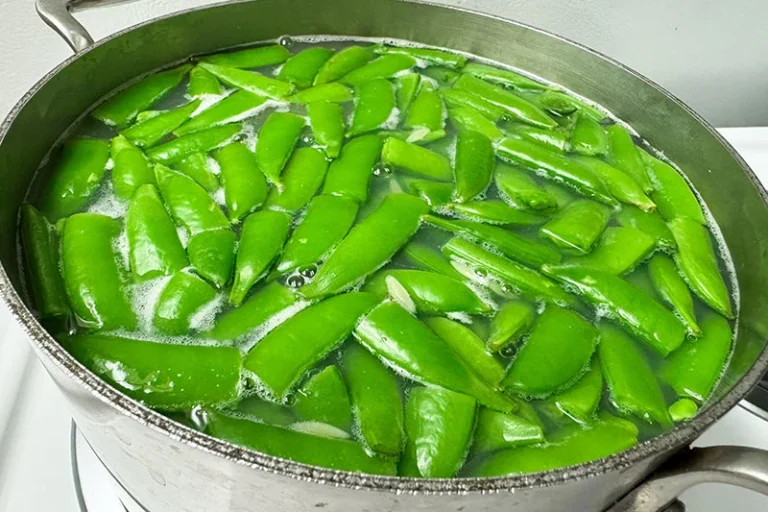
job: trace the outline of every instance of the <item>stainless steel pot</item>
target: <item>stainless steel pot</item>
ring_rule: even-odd
[[[706,122],[670,94],[634,72],[590,50],[553,35],[517,23],[452,8],[394,0],[278,0],[236,1],[179,13],[123,31],[96,44],[69,12],[69,0],[37,0],[37,7],[44,20],[62,34],[77,53],[45,77],[18,104],[0,128],[0,295],[29,336],[39,357],[71,403],[74,419],[97,454],[128,493],[151,512],[216,510],[289,512],[480,511],[657,511],[669,506],[680,509],[674,498],[685,488],[708,480],[743,485],[768,494],[768,455],[756,450],[723,447],[690,451],[686,446],[748,393],[768,366],[768,323],[764,320],[768,305],[768,212],[764,190],[742,159]],[[16,241],[17,210],[41,161],[67,128],[102,97],[133,78],[195,55],[286,35],[323,34],[405,39],[465,51],[529,70],[603,104],[632,125],[685,170],[717,220],[734,261],[740,292],[740,317],[734,357],[711,405],[693,420],[621,454],[572,468],[531,475],[486,479],[410,479],[360,475],[312,467],[249,451],[174,423],[107,386],[66,353],[33,317],[23,297]]]

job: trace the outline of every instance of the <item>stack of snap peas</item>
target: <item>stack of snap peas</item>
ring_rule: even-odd
[[[600,109],[556,87],[443,50],[410,46],[306,45],[299,51],[275,44],[208,56],[138,80],[98,105],[80,136],[67,140],[20,211],[20,234],[29,291],[42,322],[83,365],[129,396],[208,434],[273,455],[326,468],[412,477],[497,476],[555,469],[609,456],[694,416],[714,390],[731,352],[734,313],[719,254],[701,206],[681,173]]]

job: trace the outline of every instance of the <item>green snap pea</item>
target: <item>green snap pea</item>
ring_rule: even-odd
[[[291,55],[290,50],[280,45],[277,44],[217,54],[204,57],[200,60],[207,63],[235,68],[249,69],[280,64],[286,61]]]
[[[391,78],[398,74],[411,68],[416,65],[416,59],[407,55],[395,54],[389,54],[380,56],[360,67],[349,72],[341,78],[341,82],[348,85],[359,85],[367,81],[375,79],[386,79]]]
[[[366,81],[355,87],[355,95],[357,99],[354,110],[349,135],[354,136],[379,129],[388,122],[395,108],[395,94],[393,86],[388,80],[380,78]]]
[[[570,146],[573,151],[580,154],[589,156],[606,155],[609,150],[609,141],[607,133],[604,129],[597,121],[590,117],[582,115],[578,117],[570,139]]]
[[[513,138],[504,138],[497,147],[497,156],[510,163],[520,165],[531,170],[544,172],[548,178],[560,181],[581,194],[612,206],[616,205],[617,203],[599,177],[594,174],[590,169],[562,155],[547,150],[533,143]]]
[[[493,318],[491,323],[489,335],[487,341],[488,348],[493,352],[499,352],[511,344],[516,344],[530,329],[534,323],[535,315],[535,311],[532,305],[523,301],[510,301],[502,306]]]
[[[660,354],[665,357],[679,347],[685,338],[686,330],[680,320],[658,302],[631,284],[619,277],[592,269],[573,267],[544,265],[541,270],[547,275],[569,286],[596,306],[605,308],[610,315],[625,325],[630,331]]]
[[[677,243],[678,250],[675,256],[676,262],[684,277],[695,294],[711,307],[728,318],[733,318],[730,293],[719,270],[717,261],[708,230],[696,221],[685,217],[678,217],[667,223]]]
[[[552,195],[537,184],[527,172],[506,164],[498,164],[496,167],[495,178],[495,182],[498,189],[514,203],[535,210],[550,210],[558,207],[558,202]]]
[[[308,48],[289,58],[282,66],[277,76],[278,79],[291,83],[300,88],[306,88],[312,85],[315,77],[319,71],[332,55],[333,51],[329,49],[321,47]]]
[[[535,96],[527,95],[525,97],[545,110],[562,115],[568,115],[578,111],[580,115],[590,117],[596,121],[600,121],[607,116],[593,106],[586,103],[568,94],[554,90],[547,90]]]
[[[386,263],[413,235],[419,227],[421,217],[429,208],[423,200],[404,194],[394,194],[386,197],[379,207],[350,231],[319,269],[312,282],[301,289],[301,294],[310,299],[322,297],[337,293],[350,287]]]
[[[268,207],[292,213],[296,213],[303,208],[317,192],[324,180],[328,167],[328,163],[323,152],[317,149],[305,147],[296,149],[285,167],[281,180],[283,185],[282,190],[274,187],[267,197],[266,203]]]
[[[505,130],[509,136],[515,137],[541,146],[549,150],[555,151],[563,153],[569,150],[570,144],[568,134],[560,128],[552,130],[538,128],[518,123],[505,125]]]
[[[448,117],[457,130],[462,131],[474,131],[482,134],[491,140],[496,142],[506,137],[499,127],[478,110],[474,108],[461,106],[463,107],[453,107],[448,110]]]
[[[453,199],[454,191],[454,186],[450,183],[419,179],[415,179],[410,177],[403,177],[399,180],[402,186],[408,193],[422,198],[434,210],[449,203]]]
[[[112,139],[110,148],[113,164],[111,179],[113,189],[116,195],[125,199],[132,198],[137,189],[143,185],[155,183],[155,178],[151,167],[143,152],[122,135]]]
[[[147,151],[147,155],[152,161],[167,165],[172,165],[196,153],[207,153],[225,144],[234,138],[243,129],[240,124],[234,123],[210,128],[185,135],[166,143],[152,148]]]
[[[575,199],[574,195],[566,188],[558,185],[554,182],[546,181],[540,184],[542,189],[555,198],[557,205],[556,209],[563,209]]]
[[[597,345],[599,337],[597,330],[580,316],[566,309],[555,306],[549,306],[534,324],[531,334],[515,358],[502,384],[506,388],[525,397],[545,397],[570,386],[582,375],[588,366]],[[567,343],[562,342],[567,339]]]
[[[428,131],[429,135],[425,135],[421,140],[433,140],[445,136],[444,124],[445,118],[445,107],[440,95],[431,83],[423,83],[417,95],[411,104],[405,120],[405,127],[414,130],[424,129],[425,132]]]
[[[177,87],[193,66],[184,65],[177,68],[151,75],[117,93],[104,102],[92,112],[92,116],[111,126],[123,126],[134,120],[139,113],[149,108],[156,102]]]
[[[659,214],[668,221],[678,217],[687,217],[703,225],[707,224],[702,208],[693,192],[683,176],[677,170],[667,163],[650,155],[644,151],[638,150],[646,167],[655,190],[652,192],[652,196],[658,207]]]
[[[598,203],[587,200],[578,200],[570,204],[554,218],[542,227],[539,232],[541,237],[549,239],[558,246],[572,250],[580,254],[586,254],[590,252],[593,246],[604,230],[611,215],[611,211],[606,207]]]
[[[166,204],[177,223],[185,227],[189,234],[193,236],[203,231],[214,229],[229,228],[229,222],[217,204],[200,185],[186,175],[174,171],[162,165],[155,165],[155,173],[159,189]]]
[[[381,154],[382,161],[387,164],[415,174],[443,181],[450,181],[453,176],[453,172],[450,161],[445,157],[430,150],[390,136],[384,143]]]
[[[682,422],[691,419],[697,415],[698,409],[697,403],[687,398],[683,398],[673,403],[668,409],[671,419],[676,423]]]
[[[315,421],[332,425],[343,430],[348,431],[352,423],[352,416],[350,399],[346,384],[337,366],[332,365],[327,367],[312,377],[297,391],[295,404],[293,408],[297,416],[304,421]]]
[[[319,85],[317,85],[299,92],[288,98],[291,103],[304,104],[319,102],[342,103],[354,100],[354,95],[352,89],[342,84],[335,82]]]
[[[235,122],[264,104],[268,100],[264,97],[247,91],[240,90],[233,93],[222,99],[197,115],[173,131],[174,135],[181,137],[186,135],[213,127],[229,123]]]
[[[601,398],[603,389],[603,377],[599,361],[593,360],[589,369],[579,381],[568,389],[551,397],[546,403],[545,410],[557,421],[564,415],[576,422],[584,425],[588,424],[593,420]]]
[[[153,324],[161,333],[173,335],[183,335],[188,334],[192,326],[192,317],[216,298],[216,290],[204,280],[189,272],[181,271],[174,274],[165,286],[160,294],[154,311]]]
[[[83,209],[99,186],[106,172],[106,166],[110,156],[110,149],[109,144],[106,140],[84,139],[77,139],[65,144],[58,162],[47,184],[39,205],[40,209],[52,223]]]
[[[655,238],[658,247],[667,250],[672,250],[676,248],[676,242],[668,226],[658,214],[654,212],[644,212],[638,208],[633,206],[623,206],[619,212],[615,215],[615,220],[622,226],[627,226],[636,228]]]
[[[467,108],[476,111],[480,113],[494,123],[499,121],[504,114],[504,110],[496,105],[487,101],[480,97],[459,89],[444,89],[439,92],[449,109]]]
[[[275,282],[266,285],[247,298],[239,307],[232,309],[217,317],[214,326],[207,334],[210,338],[220,341],[233,341],[263,326],[282,312],[294,305],[297,301],[296,294],[290,289]]]
[[[86,328],[110,330],[119,329],[133,330],[136,326],[137,320],[124,289],[124,280],[113,245],[115,238],[121,233],[120,221],[103,215],[88,213],[78,213],[69,217],[65,224],[61,244],[61,261],[65,287],[69,302],[77,318],[78,324]]]
[[[473,453],[492,452],[515,447],[541,443],[545,441],[542,427],[515,415],[497,412],[483,407],[478,413],[477,426],[475,432],[475,438],[472,448]]]
[[[598,158],[586,156],[578,156],[573,159],[583,166],[591,170],[594,174],[600,178],[610,193],[617,199],[623,203],[634,205],[645,212],[651,212],[656,208],[656,204],[647,196],[639,185],[628,175],[602,160]]]
[[[626,414],[631,414],[647,422],[654,422],[668,427],[671,423],[662,391],[645,357],[636,344],[619,329],[607,323],[599,325],[600,335],[599,355],[603,374],[613,402],[619,410]]]
[[[461,203],[471,200],[484,193],[490,184],[494,171],[496,160],[491,140],[478,132],[466,131],[460,131],[457,137],[456,148],[456,158],[454,171],[456,186],[455,201]]]
[[[243,399],[233,408],[228,407],[226,410],[235,412],[246,419],[259,422],[270,425],[288,427],[297,422],[297,416],[292,409],[287,407],[263,400],[257,396],[252,396]]]
[[[296,91],[296,86],[292,84],[275,79],[267,77],[258,73],[231,67],[218,65],[204,62],[199,65],[214,75],[221,81],[228,85],[259,95],[278,100],[291,95]]]
[[[446,51],[426,48],[410,47],[400,47],[379,45],[373,48],[375,53],[382,54],[399,54],[406,55],[430,65],[444,66],[453,69],[458,69],[464,67],[467,63],[467,57]]]
[[[305,125],[305,118],[289,112],[272,112],[261,127],[256,145],[256,155],[258,167],[269,181],[279,186],[281,184],[280,176],[291,155]]]
[[[384,459],[369,455],[361,444],[348,440],[322,437],[284,428],[227,416],[209,410],[208,415],[208,432],[214,436],[273,456],[322,467],[371,474],[396,475],[396,463]]]
[[[439,252],[425,245],[415,242],[411,242],[403,249],[403,253],[407,260],[414,265],[422,269],[442,274],[459,280],[463,280],[463,276],[457,271],[453,267],[447,259]]]
[[[473,436],[477,406],[474,398],[445,389],[433,387],[419,387],[410,392],[406,406],[405,419],[405,427],[407,439],[403,461],[401,463],[401,472],[409,473],[404,476],[419,476],[427,478],[449,478],[454,476],[463,463]]]
[[[398,110],[402,113],[408,111],[418,91],[421,84],[421,75],[418,73],[409,73],[402,76],[395,78],[396,90],[396,102]]]
[[[187,251],[190,263],[196,272],[219,288],[227,284],[231,277],[235,264],[235,254],[236,234],[228,228],[217,228],[211,230],[199,232],[191,237],[187,246]]]
[[[133,125],[120,133],[138,147],[145,148],[154,146],[166,136],[184,124],[201,105],[201,100],[193,100],[186,105],[164,112]]]
[[[636,288],[652,298],[656,298],[657,294],[654,286],[648,272],[643,271],[643,269],[639,269],[624,277],[624,279]]]
[[[263,210],[249,215],[243,224],[236,260],[234,281],[229,299],[230,303],[236,306],[241,304],[251,287],[264,277],[266,272],[270,266],[277,258],[288,236],[292,221],[292,217],[287,213],[269,210]]]
[[[329,167],[322,194],[350,197],[360,203],[367,202],[369,183],[373,169],[379,159],[383,143],[381,137],[376,134],[370,134],[351,139],[342,148],[340,157],[333,161]]]
[[[615,275],[623,275],[633,270],[652,253],[656,242],[654,238],[639,230],[631,227],[609,227],[604,232],[599,242],[593,251],[589,255],[570,258],[567,263],[577,266],[591,268]]]
[[[238,142],[229,144],[218,150],[213,155],[220,167],[222,185],[224,190],[225,201],[231,221],[238,222],[251,212],[261,206],[267,198],[268,187],[266,179],[259,169],[257,164],[255,155],[243,144]]]
[[[475,375],[452,349],[426,326],[397,304],[392,302],[384,302],[373,309],[355,328],[354,334],[358,341],[399,373],[407,374],[412,379],[425,385],[435,385],[474,397],[486,406],[504,411],[515,410],[516,404],[491,388]]]
[[[316,142],[320,147],[324,149],[325,153],[328,158],[335,159],[339,156],[344,139],[345,133],[345,122],[342,107],[337,104],[326,102],[315,102],[307,105],[307,110],[313,134]]]
[[[271,395],[281,400],[285,399],[297,381],[317,363],[346,339],[352,331],[360,318],[375,306],[379,299],[375,295],[359,292],[353,292],[333,297],[313,305],[299,312],[281,324],[264,337],[249,353],[245,360],[245,367]]]
[[[690,332],[697,336],[701,335],[701,330],[697,322],[692,297],[687,285],[681,276],[674,262],[669,256],[662,254],[657,254],[649,261],[648,270],[654,288],[661,298],[676,311]]]
[[[661,378],[671,386],[680,397],[688,397],[703,403],[709,398],[722,375],[730,354],[733,340],[733,333],[726,319],[709,311],[702,316],[700,324],[703,336],[695,340],[686,341],[681,348],[668,357],[661,370]]]
[[[348,387],[356,423],[362,438],[371,451],[386,457],[399,458],[402,448],[403,440],[404,406],[396,375],[363,347],[352,343],[344,352],[341,362],[342,370]]]
[[[135,123],[140,123],[157,116],[163,113],[163,111],[157,110],[147,110],[141,112],[136,116]]]
[[[455,70],[449,68],[437,66],[430,66],[419,71],[421,74],[438,82],[439,86],[452,86],[460,76],[460,73]]]
[[[42,318],[67,316],[70,312],[64,287],[58,267],[58,242],[56,233],[53,227],[35,207],[29,204],[25,204],[20,207],[21,217],[21,239],[26,265],[25,269],[28,276],[34,304],[37,311]]]
[[[548,87],[544,84],[533,80],[519,73],[506,69],[473,62],[468,64],[462,69],[463,73],[469,74],[481,79],[514,89],[527,90],[542,90]]]
[[[610,148],[608,156],[610,163],[622,171],[628,174],[645,192],[649,192],[653,190],[653,186],[649,178],[645,165],[641,159],[640,152],[627,129],[619,125],[613,125],[605,128],[610,142]]]
[[[354,70],[362,67],[370,61],[375,56],[370,48],[365,48],[358,46],[350,46],[334,54],[321,68],[314,79],[314,86],[336,81]]]
[[[220,83],[216,77],[208,71],[196,65],[189,73],[189,82],[187,90],[187,94],[193,98],[199,98],[208,95],[221,95],[223,91]]]
[[[167,212],[163,203],[155,187],[150,184],[145,184],[137,190],[126,213],[126,231],[128,240],[130,268],[134,276],[140,279],[145,279],[174,274],[188,265],[187,256],[179,240],[175,225]]]

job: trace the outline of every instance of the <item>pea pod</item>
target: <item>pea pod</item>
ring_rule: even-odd
[[[661,298],[676,311],[690,332],[697,336],[701,335],[701,330],[697,322],[692,297],[687,285],[680,275],[674,262],[668,255],[658,254],[649,261],[648,271],[654,287]]]
[[[177,108],[163,112],[151,118],[138,123],[125,130],[123,130],[121,134],[137,146],[143,148],[151,147],[155,145],[166,136],[171,133],[185,123],[201,105],[201,100],[193,100],[187,104]]]
[[[623,275],[631,271],[650,255],[655,246],[655,239],[641,231],[631,227],[610,227],[605,230],[598,244],[592,252],[585,256],[575,257],[568,260],[568,264],[599,270],[614,275]]]
[[[291,55],[290,51],[282,45],[276,44],[272,45],[264,46],[216,54],[204,57],[200,60],[207,63],[235,68],[249,69],[280,64],[286,61]]]
[[[729,319],[733,317],[730,294],[718,267],[717,259],[710,238],[708,230],[697,222],[685,217],[680,217],[672,220],[668,224],[677,244],[676,262],[687,282],[695,294],[711,307]]]
[[[664,363],[660,373],[662,379],[671,386],[680,397],[690,397],[702,404],[710,397],[727,364],[732,347],[733,339],[733,333],[729,324],[723,317],[711,312],[703,314],[700,324],[703,336],[695,340],[686,341],[681,348],[669,356]]]
[[[39,205],[40,209],[52,223],[83,209],[100,185],[106,171],[106,166],[110,156],[110,149],[107,141],[91,139],[76,139],[65,145],[43,193]]]
[[[436,81],[441,86],[452,86],[460,76],[460,73],[455,70],[449,68],[437,66],[430,66],[419,71],[421,74]]]
[[[258,73],[231,67],[218,65],[204,62],[199,65],[214,75],[221,81],[226,84],[252,93],[270,98],[279,100],[291,95],[296,91],[296,87],[292,84],[264,76]]]
[[[240,133],[242,126],[238,124],[226,124],[228,125],[217,126],[185,135],[164,144],[154,147],[147,151],[147,155],[152,161],[167,165],[172,165],[183,160],[196,153],[206,153],[224,145]]]
[[[397,372],[407,374],[411,379],[423,384],[440,386],[453,391],[475,397],[484,405],[504,411],[509,411],[515,409],[515,404],[489,387],[473,373],[452,349],[426,326],[396,303],[386,302],[374,308],[356,327],[354,333],[359,342]]]
[[[200,232],[214,229],[229,228],[229,222],[219,207],[203,188],[186,175],[174,171],[162,165],[155,165],[155,171],[158,187],[171,214],[177,223],[185,227],[192,237]]]
[[[352,89],[340,83],[333,82],[312,87],[299,92],[288,98],[288,101],[292,103],[305,104],[320,102],[343,103],[354,100],[354,95]]]
[[[172,90],[177,87],[192,67],[188,65],[184,65],[177,68],[151,75],[117,93],[104,102],[92,112],[92,116],[111,126],[123,126],[134,120],[139,113],[149,108],[157,101],[165,96]]]
[[[541,184],[541,188],[553,197],[555,198],[557,205],[557,209],[564,209],[569,204],[574,201],[575,197],[570,190],[551,181],[546,181]]]
[[[657,246],[667,250],[671,250],[676,248],[676,243],[671,231],[667,225],[659,215],[654,212],[644,212],[638,208],[633,206],[623,206],[619,212],[614,216],[619,225],[633,227],[655,238]]]
[[[459,280],[463,280],[463,276],[457,271],[453,267],[447,259],[439,252],[425,245],[415,242],[411,242],[403,249],[403,253],[408,261],[419,268],[442,274]]]
[[[476,453],[491,452],[515,447],[541,443],[545,441],[542,427],[514,415],[502,413],[485,408],[479,410],[472,451]]]
[[[67,316],[70,311],[67,301],[67,297],[58,267],[58,243],[57,236],[53,227],[35,207],[29,204],[23,204],[20,209],[21,221],[20,234],[24,256],[25,268],[30,286],[35,307],[42,318]]]
[[[550,210],[558,207],[557,200],[548,192],[538,185],[528,173],[515,167],[504,164],[500,164],[496,166],[495,181],[497,188],[515,204],[519,204],[525,207],[535,210]]]
[[[217,228],[200,232],[191,237],[187,246],[187,251],[190,263],[197,273],[212,283],[219,289],[229,282],[235,265],[235,255],[236,235],[230,228]]]
[[[430,150],[390,136],[384,143],[381,155],[382,160],[387,164],[415,174],[443,181],[451,181],[453,174],[450,161],[445,157]]]
[[[429,204],[433,211],[447,204],[452,200],[454,192],[454,187],[451,183],[439,182],[421,179],[416,179],[409,177],[403,177],[398,181],[408,193],[420,197]]]
[[[333,103],[323,102],[315,102],[307,105],[307,110],[311,126],[316,143],[324,150],[327,157],[333,159],[339,156],[344,139],[345,131],[345,123],[343,113],[341,106]]]
[[[341,362],[342,370],[348,387],[357,427],[365,443],[370,450],[385,457],[398,458],[402,450],[404,413],[402,397],[396,376],[374,356],[362,347],[352,344],[344,352]]]
[[[460,131],[474,131],[482,134],[494,142],[501,140],[505,137],[504,133],[498,128],[494,122],[490,120],[478,110],[474,108],[461,106],[463,107],[453,107],[448,110],[448,116],[452,124]]]
[[[377,209],[353,228],[331,254],[318,271],[311,283],[301,289],[301,293],[307,298],[318,298],[337,293],[350,287],[388,261],[411,237],[419,227],[421,215],[425,214],[428,207],[422,200],[405,194],[394,194],[387,197]]]
[[[306,88],[312,85],[315,77],[322,66],[326,63],[333,53],[333,51],[329,49],[321,47],[308,48],[289,58],[283,65],[277,75],[278,79],[291,83],[300,88]]]
[[[369,455],[361,445],[353,441],[316,436],[284,428],[227,416],[216,412],[208,411],[208,432],[214,436],[273,456],[326,468],[371,474],[396,475],[396,463]]]
[[[295,150],[286,166],[281,179],[283,186],[282,191],[274,187],[267,197],[266,203],[268,207],[292,213],[296,213],[304,207],[316,193],[323,182],[328,167],[328,163],[323,152],[317,149],[304,147]]]
[[[591,118],[596,121],[600,121],[607,116],[594,106],[582,101],[571,95],[560,91],[552,90],[548,90],[534,96],[528,94],[524,97],[547,111],[554,112],[563,116],[578,112],[580,116],[586,116]]]
[[[456,186],[455,201],[461,203],[471,200],[484,193],[490,184],[494,172],[495,158],[491,140],[478,132],[466,131],[460,131],[457,137],[456,159],[454,171]]]
[[[607,273],[587,268],[543,265],[542,271],[547,275],[572,288],[596,306],[605,309],[610,316],[615,318],[625,325],[631,332],[663,356],[667,356],[681,345],[685,337],[686,329],[676,317],[659,303],[625,280]]]
[[[645,212],[651,212],[656,208],[656,204],[647,196],[639,185],[628,175],[599,158],[586,156],[578,156],[574,158],[577,163],[589,169],[602,181],[609,192],[619,201],[630,205],[634,205]]]
[[[214,153],[214,157],[219,164],[224,195],[230,220],[234,222],[238,222],[251,212],[261,206],[266,200],[268,187],[266,179],[257,166],[255,155],[243,144],[238,142],[229,144],[218,150]]]
[[[231,304],[238,306],[242,303],[251,287],[264,277],[267,270],[278,256],[288,236],[292,220],[291,216],[283,212],[268,210],[263,210],[250,215],[243,224],[236,260],[234,281],[229,298]]]
[[[234,409],[227,408],[228,411],[231,410],[246,419],[259,422],[270,425],[288,427],[297,422],[297,417],[293,410],[287,407],[263,400],[257,396],[251,396],[241,400]]]
[[[445,107],[440,95],[431,83],[423,83],[416,97],[410,105],[405,121],[405,127],[415,130],[422,129],[428,131],[429,135],[424,135],[423,140],[431,140],[445,136],[444,124],[445,116]]]
[[[245,360],[245,366],[266,389],[268,393],[281,400],[285,398],[298,380],[318,362],[343,342],[355,327],[360,317],[368,312],[379,300],[376,296],[366,293],[354,292],[336,296],[313,305],[295,314],[269,333],[251,350]]]
[[[367,81],[355,87],[356,101],[351,126],[349,132],[349,136],[355,136],[381,128],[386,124],[395,110],[395,93],[392,84],[386,79],[380,78]]]
[[[216,290],[202,279],[191,273],[185,271],[181,271],[174,274],[162,290],[155,306],[153,324],[161,333],[173,335],[183,335],[188,334],[192,326],[192,317],[216,298]]]
[[[135,277],[145,279],[174,274],[188,265],[187,256],[179,240],[175,225],[167,212],[163,203],[155,187],[149,183],[140,187],[135,194],[126,214],[126,230],[128,241],[130,269]]]
[[[539,232],[540,236],[549,239],[558,246],[576,251],[581,254],[586,254],[590,252],[595,242],[599,238],[606,226],[611,214],[610,210],[601,204],[587,200],[579,200],[570,204],[559,214],[541,228]]]
[[[671,419],[676,423],[682,422],[694,418],[698,412],[698,408],[697,403],[689,399],[683,398],[673,403],[668,409]]]
[[[187,90],[187,95],[193,98],[197,98],[204,97],[208,95],[221,95],[223,91],[220,83],[216,77],[208,71],[196,65],[189,73],[189,82]]]
[[[515,89],[526,90],[542,90],[548,87],[544,84],[533,80],[521,74],[511,70],[473,62],[466,65],[462,70],[463,73],[469,74],[484,80]]]
[[[291,290],[276,283],[269,283],[249,297],[238,307],[228,311],[217,318],[214,326],[207,334],[210,338],[220,341],[233,341],[264,326],[282,312],[294,305],[297,301],[296,294]]]
[[[599,348],[599,353],[602,370],[613,402],[620,411],[631,414],[648,422],[654,422],[664,426],[670,426],[671,422],[660,386],[644,355],[634,343],[620,329],[605,323],[599,326],[601,340]]]
[[[667,221],[680,217],[687,217],[703,225],[708,224],[697,198],[681,173],[667,163],[650,155],[644,151],[638,150],[647,169],[652,183],[655,189],[652,193],[653,200],[657,203],[659,214]]]
[[[351,72],[365,65],[372,59],[374,55],[370,48],[365,48],[358,46],[350,46],[336,53],[327,61],[323,65],[315,77],[313,83],[315,86],[335,81]]]
[[[653,187],[647,173],[646,168],[640,156],[640,151],[636,146],[628,130],[620,125],[616,124],[605,128],[610,142],[610,149],[608,157],[611,164],[626,173],[646,192],[652,191]]]
[[[180,137],[216,126],[234,122],[244,118],[251,112],[260,107],[267,101],[266,97],[249,92],[240,90],[233,93],[222,99],[197,115],[173,131],[174,135]]]
[[[524,140],[538,145],[549,150],[564,153],[570,149],[569,134],[560,128],[552,130],[534,127],[519,123],[509,123],[504,126],[504,131],[510,136]]]
[[[449,109],[456,109],[465,108],[476,111],[480,113],[494,123],[498,122],[503,116],[505,111],[496,105],[487,101],[480,97],[459,89],[445,89],[440,91],[440,94]]]
[[[533,325],[535,317],[535,312],[533,307],[529,303],[522,301],[512,301],[503,305],[492,319],[489,336],[487,340],[487,346],[493,352],[503,351],[504,348],[519,341],[521,337],[527,333]]]
[[[603,376],[599,361],[593,360],[589,369],[579,381],[568,389],[551,397],[546,403],[545,408],[556,422],[564,415],[574,421],[583,425],[587,425],[593,420],[602,396],[603,386]]]
[[[464,67],[468,61],[465,56],[442,50],[428,48],[393,46],[378,45],[374,47],[374,51],[379,54],[399,54],[406,55],[430,65],[444,66],[449,68],[456,69]]]
[[[409,73],[402,76],[395,78],[396,90],[396,102],[398,110],[402,113],[408,111],[418,91],[421,84],[421,75],[418,73]]]
[[[346,384],[337,366],[331,365],[313,376],[298,390],[293,408],[299,418],[305,421],[316,421],[332,425],[343,430],[349,430],[352,423],[352,416],[350,399]]]
[[[572,134],[570,140],[570,145],[573,151],[582,155],[595,156],[608,154],[609,148],[609,141],[607,133],[604,129],[597,121],[590,117],[582,115],[578,117]]]
[[[280,176],[291,155],[305,125],[305,118],[288,112],[272,112],[261,127],[256,145],[256,157],[258,166],[269,181],[280,186]]]
[[[379,159],[383,142],[377,134],[371,134],[352,139],[342,147],[341,156],[332,162],[328,170],[322,194],[350,197],[360,203],[366,202],[368,197],[368,188],[373,168]]]
[[[349,72],[342,77],[340,81],[345,84],[357,86],[367,81],[378,79],[386,79],[391,78],[401,72],[408,70],[416,65],[416,60],[408,55],[394,54],[389,54],[378,57],[362,66]]]
[[[112,187],[116,195],[125,199],[131,199],[138,188],[143,185],[155,183],[154,173],[147,159],[141,150],[136,147],[122,135],[112,138],[111,151],[113,166],[111,175]]]

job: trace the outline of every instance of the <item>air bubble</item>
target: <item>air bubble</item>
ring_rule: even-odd
[[[283,36],[278,39],[278,44],[286,48],[290,48],[294,46],[296,44],[295,43],[294,39],[289,36]]]
[[[500,355],[505,358],[510,358],[514,357],[517,353],[517,349],[516,345],[512,344],[509,344],[500,351]]]
[[[208,420],[206,412],[203,408],[199,406],[194,406],[190,412],[190,418],[193,423],[197,429],[201,431],[205,431],[207,427]]]
[[[291,393],[284,398],[283,403],[284,405],[288,407],[292,407],[296,403],[297,399],[296,395],[293,393]]]
[[[307,145],[310,145],[314,144],[315,140],[313,136],[309,134],[302,136],[302,142]]]
[[[302,267],[299,271],[300,275],[306,278],[310,279],[316,275],[317,271],[317,267],[313,265],[309,265],[311,266]]]
[[[480,277],[487,277],[488,274],[487,271],[481,268],[478,268],[474,269],[475,274]]]
[[[291,288],[299,288],[305,284],[305,279],[301,275],[295,274],[288,277],[287,281],[287,285]]]

